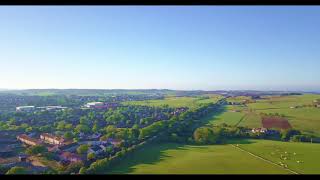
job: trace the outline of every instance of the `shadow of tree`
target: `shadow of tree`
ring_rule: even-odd
[[[107,172],[107,173],[114,174],[126,174],[131,173],[135,171],[136,167],[134,166],[143,164],[150,165],[155,164],[160,162],[166,158],[171,157],[166,154],[167,149],[168,150],[187,150],[185,149],[183,144],[169,143],[165,143],[157,144],[153,143],[145,146],[138,150],[132,153],[127,155],[120,163],[116,164],[114,168]]]

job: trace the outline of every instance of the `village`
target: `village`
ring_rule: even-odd
[[[28,150],[41,147],[46,154],[50,154],[50,161],[55,161],[60,165],[66,167],[71,164],[85,164],[101,158],[111,157],[124,148],[142,142],[138,140],[127,140],[126,136],[116,135],[122,133],[122,130],[129,130],[133,125],[137,125],[141,128],[146,127],[157,121],[168,120],[173,116],[177,116],[188,109],[183,107],[179,108],[152,108],[145,106],[130,107],[123,106],[119,103],[115,102],[89,102],[75,109],[77,116],[73,115],[69,122],[71,126],[78,128],[80,126],[79,131],[69,132],[67,128],[56,131],[52,129],[59,129],[59,125],[53,115],[73,110],[74,109],[61,106],[45,106],[41,107],[31,106],[17,106],[15,111],[19,114],[26,114],[32,117],[37,113],[47,114],[42,117],[50,117],[46,121],[42,121],[44,124],[38,122],[34,125],[42,125],[47,126],[52,123],[56,128],[51,127],[46,131],[35,131],[35,127],[30,131],[23,131],[19,130],[13,131],[2,131],[0,134],[0,141],[8,140],[7,146],[5,142],[1,143],[3,147],[0,153],[0,162],[6,169],[18,166],[27,168],[34,172],[42,172],[51,168],[38,161],[38,157],[42,157],[44,153],[26,153]],[[100,126],[99,130],[83,130],[83,127],[91,128],[94,126]],[[23,118],[17,118],[16,122],[20,123],[31,122]],[[89,121],[88,114],[95,114],[90,118],[96,122]],[[111,127],[115,127],[111,135]],[[71,134],[72,138],[66,136],[66,134]],[[53,117],[47,115],[51,113]]]

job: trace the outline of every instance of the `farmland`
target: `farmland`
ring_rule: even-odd
[[[244,105],[228,105],[226,111],[218,116],[214,117],[210,120],[210,123],[215,125],[223,123],[230,125],[237,125],[235,124],[238,120],[238,126],[250,127],[251,128],[258,127],[262,126],[260,113],[276,113],[283,114],[293,128],[298,129],[307,133],[316,135],[320,135],[320,108],[310,107],[303,107],[303,105],[310,105],[315,99],[319,99],[320,97],[319,95],[306,94],[299,96],[266,96],[261,99],[257,100],[253,103],[248,103]],[[240,102],[251,98],[240,96],[242,97],[236,97],[228,98],[228,102]],[[296,107],[298,108],[291,108]]]
[[[137,105],[156,106],[160,106],[167,105],[170,107],[186,107],[193,108],[197,106],[202,103],[214,103],[221,99],[221,96],[217,95],[214,95],[206,99],[199,97],[166,97],[165,99],[161,100],[155,100],[137,101],[132,101],[123,103],[123,104],[130,105]]]
[[[105,173],[128,174],[174,174],[286,174],[291,173],[277,166],[263,161],[251,156],[246,153],[239,150],[230,145],[218,145],[198,146],[184,145],[168,143],[164,144],[152,144],[134,153],[118,165],[111,170]]]
[[[279,141],[259,140],[248,140],[252,143],[244,144],[239,144],[239,148],[240,147],[262,157],[263,157],[273,162],[286,164],[289,168],[299,173],[304,174],[310,174],[319,173],[320,169],[320,166],[317,165],[320,160],[319,152],[320,150],[320,144],[303,143],[283,142]]]

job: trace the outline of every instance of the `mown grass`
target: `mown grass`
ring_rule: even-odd
[[[166,143],[162,144],[151,144],[142,149],[135,152],[130,156],[126,158],[119,164],[115,166],[111,170],[106,172],[112,174],[188,174],[285,174],[289,172],[275,165],[265,162],[237,149],[230,145],[219,145],[197,146],[186,145],[170,143]]]

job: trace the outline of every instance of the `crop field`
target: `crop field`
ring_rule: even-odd
[[[186,107],[193,108],[197,106],[202,103],[208,103],[212,102],[214,103],[221,99],[221,96],[215,95],[217,96],[212,96],[208,99],[202,99],[198,97],[168,97],[162,100],[156,100],[138,101],[132,101],[126,102],[123,104],[130,105],[139,105],[156,106],[160,106],[167,105],[171,107]]]
[[[245,152],[241,151],[230,145],[220,145],[198,146],[184,145],[169,143],[164,144],[153,144],[146,146],[146,147],[135,152],[128,157],[121,163],[117,165],[111,170],[105,173],[118,174],[286,174],[290,172],[282,168],[254,157]]]
[[[245,106],[241,105],[228,105],[227,107],[228,111],[224,112],[218,116],[210,120],[211,124],[218,124],[225,123],[230,125],[234,125],[238,117],[239,121],[241,117],[235,115],[229,115],[232,114],[229,110],[233,111],[237,110],[239,114],[240,113],[245,115],[243,119],[236,125],[243,126],[252,128],[257,127],[263,127],[262,120],[260,113],[276,113],[283,114],[293,128],[312,134],[316,135],[320,135],[320,108],[310,107],[302,107],[300,106],[312,104],[313,100],[320,98],[320,95],[314,95],[306,94],[299,96],[266,96],[262,99],[258,100],[254,103],[249,103]],[[240,96],[242,97],[237,97],[229,98],[228,101],[240,101],[247,98]]]

